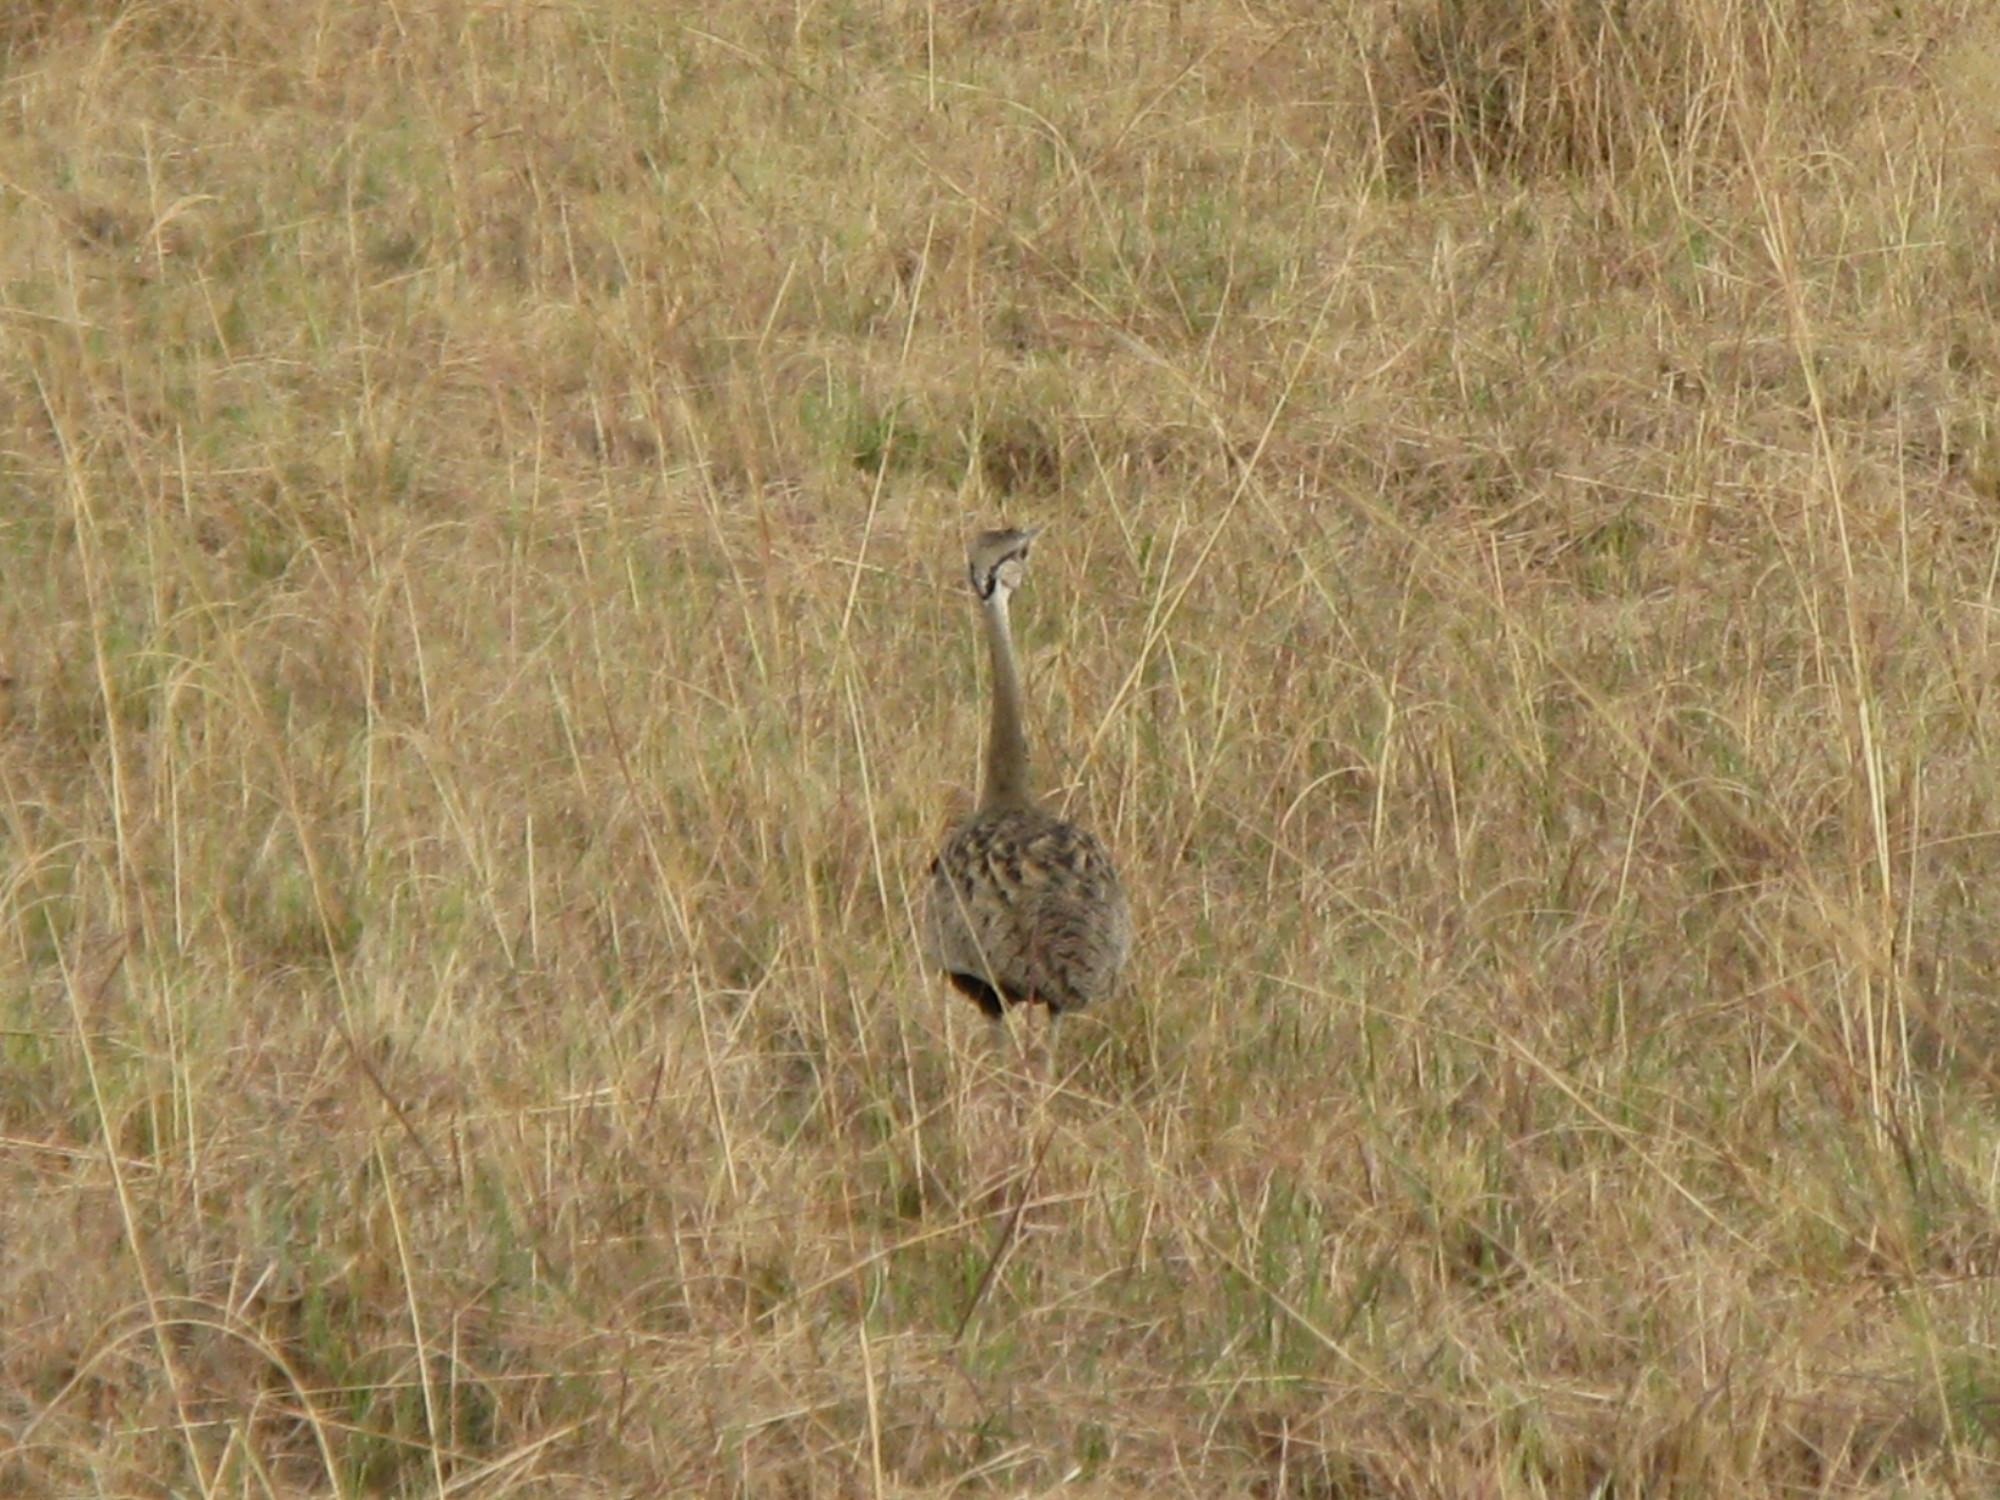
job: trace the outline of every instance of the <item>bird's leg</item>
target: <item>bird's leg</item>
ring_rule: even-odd
[[[1024,1024],[1019,1039],[1021,1058],[1019,1071],[1038,1110],[1046,1104],[1056,1077],[1054,1054],[1054,1011],[1047,1011],[1045,1019],[1025,1015],[1021,1018]]]
[[[1000,1107],[1006,1115],[1005,1126],[999,1138],[1011,1141],[1018,1137],[1024,1125],[1024,1082],[1032,1088],[1034,1081],[1033,1041],[1020,1029],[1031,1019],[1024,1015],[1016,1016],[1011,1023],[1004,1013],[991,1018],[988,1028],[989,1058]]]

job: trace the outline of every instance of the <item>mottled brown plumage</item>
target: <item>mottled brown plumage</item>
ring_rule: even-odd
[[[1031,791],[1018,676],[1014,665],[1008,610],[1010,596],[1025,578],[1025,558],[1036,531],[989,531],[976,538],[969,557],[971,583],[980,603],[993,671],[993,700],[981,803],[972,817],[951,835],[932,865],[925,924],[926,956],[997,1022],[1010,1004],[1042,1002],[1054,1016],[1108,995],[1131,946],[1129,905],[1106,849],[1092,834],[1038,806]]]

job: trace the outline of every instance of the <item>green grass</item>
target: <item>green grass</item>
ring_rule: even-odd
[[[1996,736],[1999,36],[1968,7],[1387,6],[740,5],[282,9],[236,4],[39,7],[0,33],[0,938],[0,1489],[11,1495],[1252,1494],[1274,1497],[1979,1494],[1995,1477]],[[985,703],[961,547],[999,520],[1049,525],[1017,609],[1041,784],[1117,852],[1138,917],[1131,982],[1113,1002],[995,1059],[971,1010],[917,962],[914,909],[932,847],[970,801]]]

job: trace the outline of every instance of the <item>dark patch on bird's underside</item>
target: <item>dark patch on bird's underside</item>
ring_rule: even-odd
[[[953,971],[947,975],[954,986],[973,1000],[990,1019],[999,1020],[1004,1016],[1004,1006],[1000,996],[993,986],[979,976]]]
[[[1025,994],[1012,989],[999,990],[983,977],[974,974],[948,970],[948,977],[954,987],[974,1001],[988,1018],[996,1021],[1003,1019],[1007,1006],[1030,1003],[1042,997]],[[1047,1004],[1052,1016],[1060,1009],[1054,1002],[1042,1001]]]

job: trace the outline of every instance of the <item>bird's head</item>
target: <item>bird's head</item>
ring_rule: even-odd
[[[990,530],[980,533],[973,541],[969,554],[969,579],[974,592],[984,603],[998,599],[1002,606],[1025,579],[1027,557],[1031,544],[1042,528]]]

